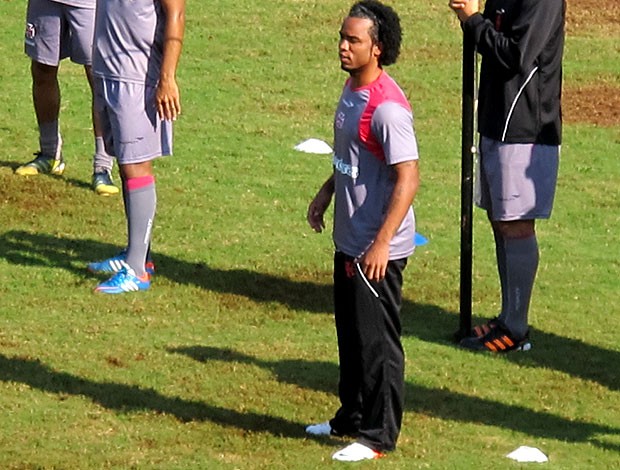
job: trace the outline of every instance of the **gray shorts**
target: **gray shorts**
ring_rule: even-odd
[[[32,60],[46,65],[57,66],[62,59],[69,57],[73,62],[84,65],[91,65],[95,14],[95,10],[90,8],[81,8],[67,5],[48,0],[29,0],[27,12],[25,36],[25,52]]]
[[[155,99],[156,88],[139,84],[118,81],[95,77],[94,90],[95,112],[99,114],[106,150],[109,154],[115,156],[120,164],[129,164],[145,162],[172,153],[172,122],[160,120],[156,110]]]
[[[488,212],[491,220],[502,221],[545,219],[550,217],[553,205],[559,165],[560,147],[547,145],[502,143],[482,136],[480,144],[479,198],[476,203]]]

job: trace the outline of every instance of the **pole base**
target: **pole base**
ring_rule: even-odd
[[[471,335],[469,330],[467,330],[461,329],[452,334],[452,341],[457,344],[463,339],[471,336]]]

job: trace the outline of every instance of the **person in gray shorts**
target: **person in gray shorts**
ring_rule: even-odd
[[[471,35],[482,58],[479,92],[478,117],[480,137],[480,197],[477,205],[486,210],[493,231],[501,291],[501,310],[498,316],[481,325],[474,327],[470,337],[461,340],[460,345],[467,349],[500,352],[529,349],[529,306],[539,261],[539,254],[535,225],[535,220],[549,218],[552,211],[558,172],[561,138],[561,84],[566,4],[564,0],[535,1],[486,0],[483,14],[479,13],[479,0],[449,0],[449,5],[461,21],[464,34]]]
[[[58,80],[59,61],[68,57],[74,62],[83,66],[92,92],[93,81],[91,63],[95,8],[95,0],[28,0],[25,36],[25,52],[31,59],[32,90],[33,100],[39,131],[40,147],[35,159],[17,168],[15,173],[22,176],[45,174],[61,175],[66,168],[62,153],[62,140],[59,128],[59,115],[61,98]],[[93,114],[93,125],[95,137],[95,151],[93,161],[92,186],[96,193],[102,195],[118,194],[119,190],[113,183],[111,175],[113,160],[105,151],[97,118]]]
[[[117,158],[123,183],[123,196],[128,229],[127,247],[120,253],[104,261],[90,263],[88,267],[90,271],[112,273],[111,278],[99,284],[95,290],[110,295],[149,289],[154,268],[149,258],[151,235],[156,207],[156,196],[153,160],[172,153],[172,121],[176,120],[181,111],[180,96],[176,78],[176,71],[182,47],[185,23],[185,0],[134,0],[130,2],[114,0],[98,0],[94,40],[93,71],[95,78],[95,111],[100,121],[107,151]]]

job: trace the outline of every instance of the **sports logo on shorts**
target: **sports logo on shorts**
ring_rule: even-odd
[[[25,34],[25,38],[27,42],[32,42],[36,34],[36,32],[35,25],[31,23],[27,23],[26,25]]]

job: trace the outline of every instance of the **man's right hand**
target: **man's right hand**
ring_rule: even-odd
[[[331,201],[331,194],[328,195],[322,188],[310,204],[308,209],[307,220],[312,229],[319,233],[322,232],[325,227],[324,218],[324,214]]]
[[[309,206],[307,216],[307,220],[312,229],[319,233],[322,232],[325,227],[324,219],[323,217],[325,212],[328,208],[335,190],[334,174],[332,174],[323,185]]]

